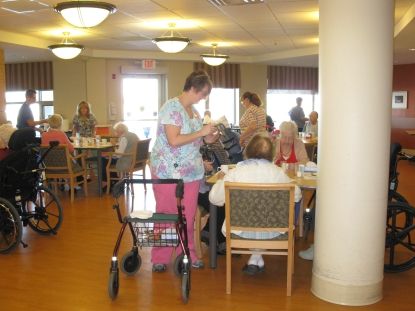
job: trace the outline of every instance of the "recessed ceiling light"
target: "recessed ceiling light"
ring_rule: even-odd
[[[415,51],[415,48],[409,48],[409,51]]]

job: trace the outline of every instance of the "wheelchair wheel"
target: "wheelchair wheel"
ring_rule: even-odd
[[[63,218],[63,213],[60,201],[54,193],[46,187],[41,186],[37,188],[34,198],[26,201],[26,210],[29,214],[28,223],[31,228],[38,233],[43,235],[47,235],[56,234],[58,230],[61,225]]]
[[[415,222],[414,224],[415,216],[415,209],[408,204],[398,202],[388,203],[387,216],[386,241],[385,245],[386,249],[385,258],[385,264],[384,268],[386,272],[402,272],[410,269],[415,266]]]
[[[184,304],[187,304],[188,302],[190,291],[190,269],[187,273],[183,273],[182,275],[181,284],[181,292],[182,300]]]
[[[140,269],[142,261],[141,257],[136,250],[132,250],[132,251],[127,252],[123,257],[121,261],[121,269],[126,275],[131,276],[133,275]]]
[[[119,288],[119,275],[118,271],[110,271],[108,285],[108,293],[110,297],[110,298],[114,300],[117,297]]]
[[[180,277],[183,273],[185,271],[189,271],[191,266],[191,260],[192,259],[188,258],[188,262],[185,267],[185,263],[183,262],[184,258],[184,254],[183,253],[179,255],[175,258],[175,259],[173,268],[176,275],[176,276]]]
[[[22,236],[22,223],[19,215],[17,211],[11,203],[7,200],[3,198],[0,198],[0,253],[7,253],[17,247],[21,240]]]

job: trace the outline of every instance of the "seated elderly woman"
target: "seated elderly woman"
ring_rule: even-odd
[[[316,111],[312,111],[309,115],[309,121],[306,121],[303,131],[306,135],[306,137],[314,137],[314,138],[318,137],[318,114]]]
[[[138,136],[135,133],[129,132],[128,128],[123,122],[118,122],[113,126],[116,136],[120,137],[118,147],[115,151],[115,153],[128,153],[132,152],[136,145],[139,140]],[[116,154],[111,157],[111,164],[115,164],[117,170],[121,172],[125,171],[131,166],[132,156],[117,156]],[[102,158],[102,171],[105,172],[108,162],[108,158]],[[103,179],[102,186],[106,191],[107,183],[107,175],[103,173]]]
[[[309,161],[305,146],[301,139],[298,138],[298,130],[297,126],[294,122],[290,121],[283,121],[279,127],[280,131],[280,138],[276,140],[275,160],[275,164],[279,166],[283,163],[294,164],[296,163],[305,164]]]
[[[47,132],[42,132],[41,143],[43,145],[48,145],[50,141],[57,141],[62,145],[67,145],[69,151],[72,155],[74,152],[74,147],[65,133],[65,132],[61,130],[61,128],[63,120],[62,116],[58,114],[54,114],[48,118],[49,128]]]
[[[219,206],[223,206],[225,202],[225,198],[224,181],[248,183],[288,183],[292,181],[284,172],[280,167],[275,166],[272,162],[273,147],[270,138],[265,134],[256,134],[249,142],[244,152],[245,160],[238,163],[235,169],[230,170],[227,174],[219,173],[218,180],[212,188],[209,195],[209,199],[212,204]],[[264,261],[260,252],[251,255],[247,263],[243,269],[244,273],[252,275],[264,271]],[[255,239],[271,239],[281,234],[276,232],[263,232],[259,233],[247,232],[232,232],[244,238]],[[295,202],[298,207],[302,196],[299,188],[295,185]],[[224,231],[224,226],[221,230]]]

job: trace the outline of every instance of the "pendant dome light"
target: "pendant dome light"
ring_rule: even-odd
[[[211,66],[218,66],[224,63],[229,57],[228,55],[218,54],[216,54],[216,49],[218,45],[217,43],[212,43],[213,54],[201,54],[201,56],[204,62]]]
[[[153,41],[158,47],[158,48],[164,52],[169,53],[177,53],[183,50],[190,43],[190,39],[186,37],[179,36],[175,36],[173,30],[177,24],[173,23],[169,23],[170,32],[170,36],[164,36],[164,35],[160,37],[154,38]]]
[[[109,3],[97,1],[84,1],[73,1],[61,2],[54,6],[54,10],[62,15],[65,20],[74,26],[84,28],[97,26],[107,18],[110,14],[115,13],[117,9],[116,6]]]
[[[54,55],[62,59],[72,59],[78,56],[84,48],[84,46],[75,43],[71,40],[69,38],[70,33],[68,32],[63,32],[64,37],[61,43],[48,46],[48,47],[52,52]]]

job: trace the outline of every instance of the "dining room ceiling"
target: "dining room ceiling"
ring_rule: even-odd
[[[0,46],[4,51],[6,63],[51,60],[55,58],[46,46],[58,43],[63,39],[63,32],[70,31],[72,40],[86,47],[80,57],[95,57],[141,59],[145,58],[200,61],[200,54],[211,52],[211,43],[218,43],[218,53],[230,55],[229,62],[301,66],[318,66],[318,0],[167,0],[105,0],[117,6],[117,12],[111,15],[101,24],[93,28],[74,28],[52,9],[59,1],[53,0],[0,0]],[[395,63],[415,63],[415,52],[408,49],[415,48],[415,0],[395,0]],[[183,52],[175,54],[167,54],[158,50],[152,39],[167,33],[169,22],[176,22],[176,32],[191,39],[191,43]]]

